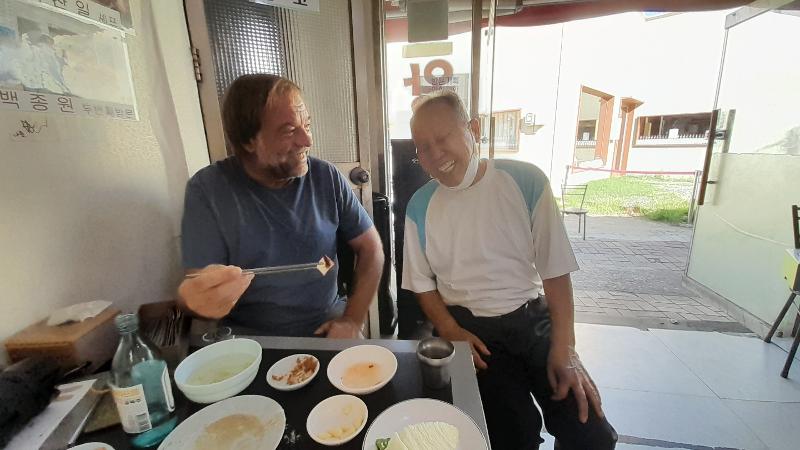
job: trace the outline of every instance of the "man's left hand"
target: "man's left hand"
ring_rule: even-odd
[[[322,324],[314,333],[316,335],[324,335],[328,338],[341,339],[360,339],[364,337],[361,333],[361,325],[352,319],[344,317],[340,317],[328,321]]]
[[[589,402],[599,417],[604,417],[601,405],[601,399],[597,387],[581,362],[576,352],[572,348],[558,349],[551,349],[548,360],[547,374],[551,387],[554,392],[552,399],[557,401],[564,400],[571,389],[577,402],[580,422],[585,424],[588,420],[589,408]]]

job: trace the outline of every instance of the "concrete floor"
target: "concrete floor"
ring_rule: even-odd
[[[768,344],[750,335],[678,330],[643,330],[629,327],[586,324],[576,324],[579,354],[600,388],[606,414],[620,435],[618,450],[662,449],[666,448],[695,450],[730,449],[753,450],[795,450],[800,448],[800,428],[796,425],[800,414],[800,360],[792,369],[788,380],[778,376],[786,357],[786,351],[776,344]],[[543,449],[552,448],[552,438],[545,434]]]

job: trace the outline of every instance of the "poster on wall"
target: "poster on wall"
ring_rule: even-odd
[[[130,8],[130,0],[22,0],[29,3],[34,3],[91,23],[102,24],[117,29],[122,30],[130,34],[135,34],[133,26]]]
[[[90,23],[25,1],[15,0],[0,0],[0,111],[43,112],[74,116],[113,118],[127,120],[138,120],[135,98],[124,32]]]

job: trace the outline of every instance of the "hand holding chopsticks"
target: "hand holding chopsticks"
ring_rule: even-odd
[[[200,317],[212,319],[218,319],[227,315],[250,284],[255,275],[243,273],[241,268],[233,266],[211,265],[185,279],[178,288],[178,300],[181,305]]]
[[[265,275],[270,275],[293,272],[306,271],[317,271],[323,275],[324,275],[333,267],[334,263],[328,256],[323,256],[318,262],[277,266],[246,269],[242,269],[242,274]],[[197,278],[203,271],[187,274],[185,278]]]
[[[243,269],[235,266],[211,265],[198,272],[188,274],[178,289],[179,304],[201,317],[212,319],[219,319],[229,314],[255,276],[266,276],[305,271],[317,273],[317,276],[323,276],[333,267],[334,263],[329,257],[325,256],[315,263]]]

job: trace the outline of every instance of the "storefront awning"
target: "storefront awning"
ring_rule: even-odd
[[[706,11],[734,8],[750,3],[748,0],[707,0],[703,1],[691,0],[587,0],[583,1],[566,1],[538,2],[537,4],[525,5],[526,1],[519,2],[523,5],[511,11],[503,9],[497,17],[496,26],[521,27],[545,25],[635,11],[674,12]],[[408,34],[407,19],[399,6],[393,6],[391,0],[387,0],[384,5],[387,16],[385,23],[385,38],[387,42],[406,42]],[[471,23],[467,14],[453,14],[448,26],[450,35],[471,31]],[[484,19],[483,27],[487,26],[487,20]]]

